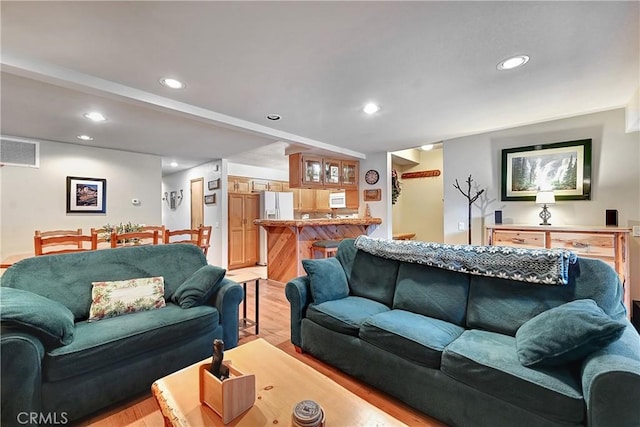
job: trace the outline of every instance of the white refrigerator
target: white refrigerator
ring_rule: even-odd
[[[293,192],[278,192],[264,191],[260,193],[260,215],[261,219],[279,219],[283,220],[294,219]],[[259,265],[267,265],[267,234],[264,228],[260,227],[260,258]]]

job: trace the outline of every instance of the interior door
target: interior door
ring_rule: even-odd
[[[191,203],[191,229],[196,229],[204,224],[204,207],[203,203],[204,191],[204,178],[198,178],[190,181]]]
[[[249,195],[246,195],[245,204],[245,265],[254,265],[258,263],[259,259],[259,225],[254,224],[254,220],[259,219],[260,201],[259,194],[253,194]]]
[[[229,256],[228,257],[228,265],[229,269],[242,267],[244,260],[244,195],[235,193],[229,193],[228,212],[229,210],[228,219],[229,224],[228,229],[228,234],[229,238],[228,247]]]

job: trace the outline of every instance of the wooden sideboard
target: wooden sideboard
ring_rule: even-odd
[[[631,299],[629,275],[629,239],[631,228],[619,227],[589,226],[540,226],[518,225],[490,225],[485,227],[487,232],[487,245],[508,246],[528,248],[554,248],[571,250],[579,256],[600,259],[613,267],[619,276],[624,288],[623,302],[629,316],[631,312]]]

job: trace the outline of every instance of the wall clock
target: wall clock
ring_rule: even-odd
[[[379,179],[379,173],[375,170],[368,170],[365,175],[365,180],[367,184],[373,185],[377,183]]]

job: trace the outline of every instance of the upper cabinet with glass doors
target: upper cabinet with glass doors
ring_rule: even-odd
[[[325,158],[301,153],[297,153],[289,156],[289,186],[292,188],[332,188],[357,189],[358,181],[358,166],[359,162],[354,160],[345,160]]]

